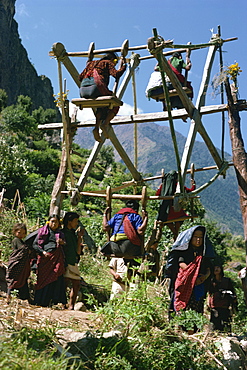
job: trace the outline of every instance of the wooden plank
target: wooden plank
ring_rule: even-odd
[[[122,106],[123,104],[123,102],[119,99],[114,96],[102,96],[95,99],[76,98],[71,100],[71,103],[75,104],[77,106],[81,108],[79,109],[88,108],[106,107],[110,107],[108,108],[111,109],[116,106]]]
[[[178,96],[178,94],[177,90],[173,89],[174,90],[168,90],[168,91],[170,97],[174,96]],[[156,99],[164,99],[164,93],[161,94],[155,95],[154,95],[149,98]],[[182,88],[185,92],[187,94],[191,94],[192,92],[191,90],[186,87],[182,87]]]
[[[157,112],[155,113],[146,113],[142,114],[121,116],[117,116],[111,121],[111,125],[130,124],[136,123],[158,122],[165,121],[169,120],[167,112]],[[225,104],[216,105],[206,106],[200,108],[200,115],[205,115],[213,113],[217,113],[227,111],[229,105]],[[188,114],[185,109],[171,110],[172,118],[175,119],[188,118]],[[38,125],[38,129],[62,129],[62,123],[48,123],[46,124]],[[95,119],[83,121],[77,123],[77,127],[93,127],[95,124]],[[247,109],[247,105],[245,105],[245,109]]]
[[[168,220],[164,222],[163,223],[163,224],[167,224],[175,222],[183,221],[187,219],[193,219],[199,217],[197,216],[188,216],[190,215],[186,216],[180,218]]]
[[[208,87],[212,68],[215,56],[215,54],[217,50],[217,46],[211,46],[208,51],[208,52],[205,64],[202,78],[199,91],[198,93],[198,97],[196,103],[196,107],[198,110],[201,106],[205,106],[206,94]]]

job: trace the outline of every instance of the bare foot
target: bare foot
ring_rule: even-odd
[[[96,141],[101,142],[102,142],[102,140],[99,134],[99,130],[96,128],[93,129],[93,134]]]

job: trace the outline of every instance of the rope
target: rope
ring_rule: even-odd
[[[164,69],[163,64],[165,63],[163,53],[162,55],[163,47],[163,43],[165,42],[162,42],[162,48],[158,47],[157,48],[152,50],[152,55],[153,53],[158,61],[158,64],[160,68],[160,71],[162,79],[163,89],[165,94],[165,98],[166,102],[168,115],[171,134],[172,137],[175,154],[177,164],[178,174],[178,180],[180,187],[180,189],[184,189],[182,177],[181,173],[181,169],[180,162],[181,164],[178,148],[175,131],[174,127],[173,120],[171,113],[171,105],[169,97],[168,89],[166,85]],[[154,37],[157,40],[159,37],[156,29],[153,29]]]

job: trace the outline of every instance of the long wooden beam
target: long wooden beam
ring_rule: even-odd
[[[111,198],[114,199],[128,200],[129,199],[141,200],[142,199],[142,195],[128,194],[111,194]],[[158,196],[154,195],[146,196],[147,201],[148,200],[171,200],[180,196],[178,194],[175,195],[169,196]],[[79,194],[85,196],[90,196],[102,198],[106,198],[107,197],[107,193],[101,193],[81,191]],[[186,198],[199,198],[199,196],[197,195],[189,195],[192,193],[188,193],[187,195],[186,193]],[[60,193],[64,194],[69,194],[72,192],[68,191],[65,190]],[[184,196],[182,195],[181,195],[182,198]]]
[[[92,150],[85,166],[84,167],[80,177],[76,185],[76,188],[80,190],[81,189],[83,188],[85,184],[93,166],[96,160],[101,148],[105,142],[105,138],[102,134],[101,137],[101,142],[96,141]],[[78,204],[78,191],[74,190],[72,193],[71,199],[71,203],[74,205]]]
[[[174,49],[171,49],[173,50],[163,52],[163,55],[166,56],[170,56],[175,52],[186,53],[186,50],[188,49],[187,45],[186,48],[181,48],[181,44],[179,48],[176,49],[176,47],[178,47],[178,45],[173,45]],[[197,50],[201,49],[206,48],[211,45],[207,44],[204,44],[204,46],[200,45],[201,46],[192,45],[190,48],[190,50]],[[155,57],[154,55],[146,55],[148,56],[144,56],[140,57],[140,61],[144,60],[156,58]],[[239,39],[237,37],[229,38],[229,39],[222,40],[223,43],[231,41],[237,40]],[[169,47],[168,45],[167,47]]]
[[[111,141],[117,151],[127,167],[132,175],[135,181],[140,181],[142,180],[142,176],[141,175],[137,170],[130,159],[126,152],[120,143],[112,127],[110,125],[107,130],[107,136]]]
[[[193,113],[193,116],[185,145],[181,162],[182,177],[185,179],[186,173],[190,160],[197,132],[199,132],[203,138],[211,154],[214,159],[217,166],[220,167],[222,162],[222,160],[202,124],[201,117],[199,111],[201,106],[205,105],[205,98],[211,71],[216,51],[218,46],[214,45],[215,46],[210,46],[206,60],[204,70],[196,104],[196,108]]]
[[[63,44],[58,42],[53,44],[53,51],[56,58],[62,62],[67,70],[70,74],[77,86],[80,87],[80,82],[78,78],[79,74],[79,73],[74,65],[71,61],[67,54],[66,50]]]
[[[136,123],[159,122],[165,121],[169,120],[167,112],[157,112],[155,113],[147,113],[132,115],[121,116],[117,116],[111,121],[111,125],[130,124]],[[228,110],[228,104],[221,104],[217,105],[204,106],[200,108],[200,115],[207,115],[207,114],[223,112]],[[184,109],[171,110],[172,118],[175,119],[188,118],[188,112]],[[39,130],[58,129],[62,129],[62,123],[49,123],[45,124],[38,125]],[[77,122],[77,127],[93,127],[95,124],[95,119]],[[247,102],[246,104],[243,110],[247,109]]]
[[[101,54],[109,52],[119,52],[121,51],[121,47],[112,47],[114,48],[98,49],[93,51],[93,54]],[[66,55],[72,57],[88,57],[88,51],[83,51],[79,52],[66,52]],[[213,44],[210,42],[208,43],[193,45],[189,47],[194,50],[208,47],[209,46]],[[133,46],[128,48],[128,50],[133,51],[147,49],[147,45],[141,45],[139,46]],[[172,41],[171,44],[165,46],[167,47],[171,47],[173,49],[179,48],[180,49],[185,49],[188,47],[185,45],[175,44],[174,45]],[[232,37],[234,38],[229,38],[221,41],[224,42],[222,43],[239,39],[236,37]],[[49,56],[54,56],[54,52],[53,50],[49,52]],[[174,51],[175,50],[171,51],[174,52]]]
[[[125,74],[122,82],[116,94],[117,98],[121,100],[131,78],[134,73],[135,69],[137,68],[140,63],[139,56],[139,54],[133,54],[130,60],[129,67]]]

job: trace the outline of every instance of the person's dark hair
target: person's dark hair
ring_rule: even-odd
[[[80,217],[78,213],[74,212],[67,212],[64,217],[63,220],[64,229],[65,227],[66,229],[69,221],[73,221],[75,219],[79,219],[79,217]]]
[[[216,263],[215,265],[214,263],[213,270],[214,272],[214,268],[217,266],[220,267],[220,271],[221,269],[220,273],[223,278],[224,274],[224,270],[222,265]],[[213,274],[215,277],[214,273],[213,271]]]
[[[53,218],[56,218],[59,222],[60,224],[60,219],[59,215],[55,214],[53,214],[48,217],[48,221]]]
[[[139,209],[139,205],[138,201],[134,200],[127,200],[125,204],[126,204],[126,207],[131,208],[136,211],[140,210]]]
[[[181,53],[179,52],[174,52],[172,55],[172,57],[174,57],[178,58],[182,57]]]
[[[26,234],[27,232],[27,228],[25,223],[16,223],[13,227],[12,232],[14,236],[17,231],[22,229],[25,230]]]
[[[103,60],[107,60],[118,59],[118,57],[117,53],[113,52],[107,52],[105,56],[100,59]]]
[[[199,230],[203,232],[203,236],[206,232],[206,228],[203,226],[199,226],[195,228],[197,229],[194,230],[194,232]]]

